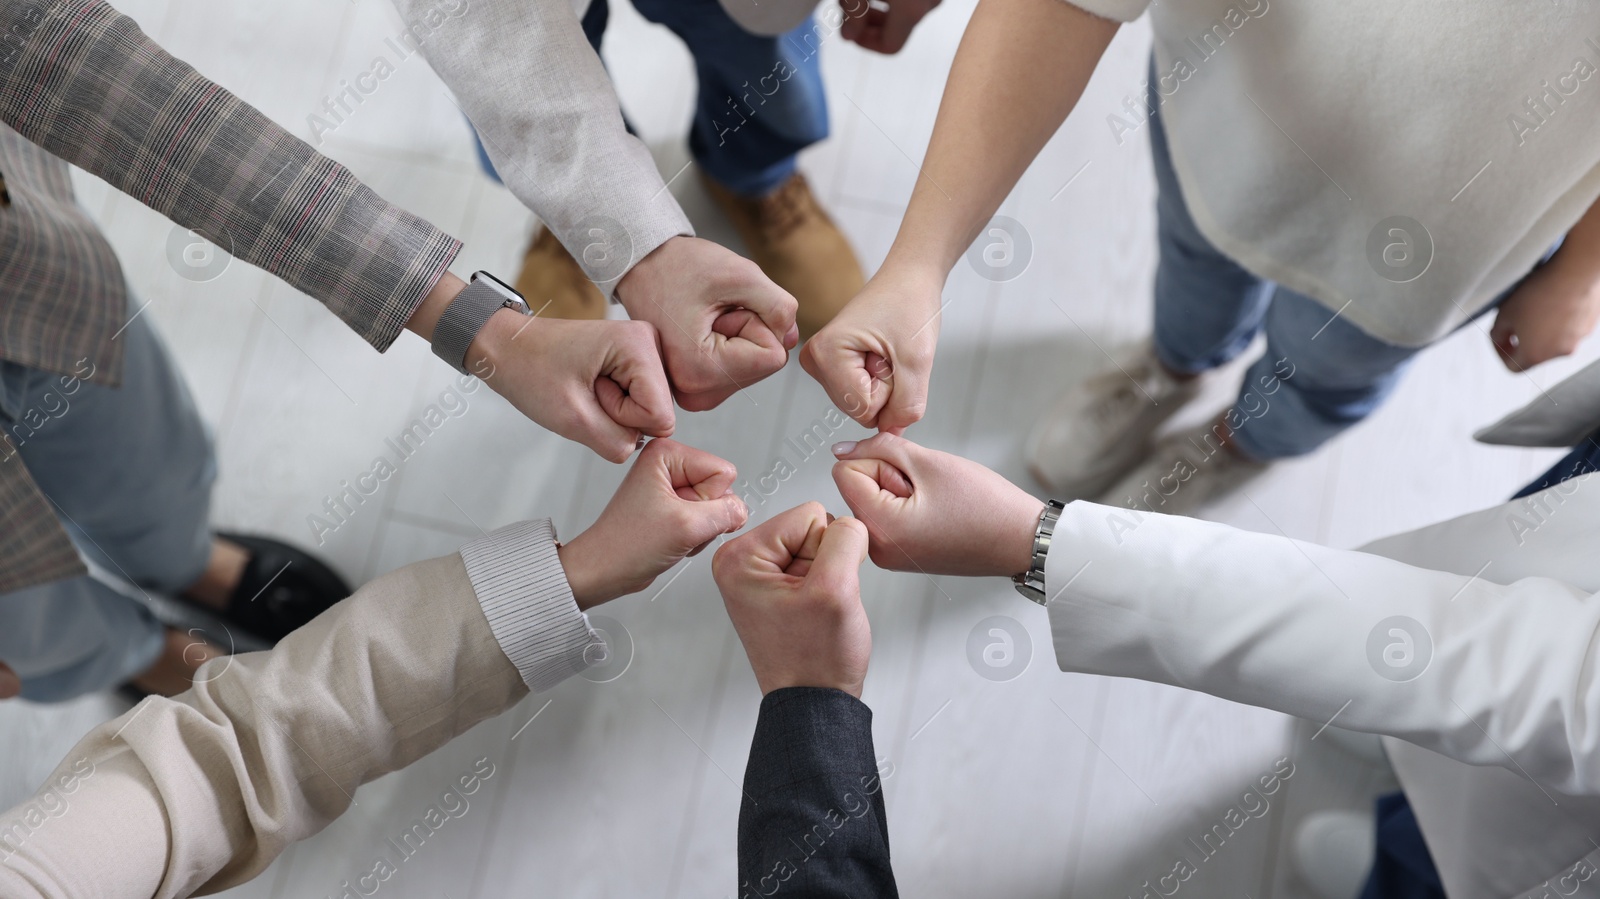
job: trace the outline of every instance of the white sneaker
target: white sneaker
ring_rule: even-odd
[[[1341,810],[1327,810],[1314,813],[1304,820],[1295,833],[1292,848],[1292,860],[1297,873],[1307,886],[1321,899],[1357,899],[1365,885],[1375,856],[1376,823],[1373,814]]]
[[[1191,515],[1206,503],[1237,489],[1266,470],[1267,465],[1249,460],[1223,445],[1213,428],[1218,426],[1212,421],[1194,428],[1173,434],[1159,441],[1145,460],[1102,496],[1099,501],[1108,505],[1176,515]]]
[[[1068,390],[1038,423],[1028,438],[1025,454],[1031,474],[1062,501],[1097,496],[1146,457],[1154,431],[1199,394],[1204,376],[1179,381],[1167,372],[1147,345],[1122,367],[1095,376]]]

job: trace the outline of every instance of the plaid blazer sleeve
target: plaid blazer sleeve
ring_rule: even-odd
[[[100,0],[0,0],[0,120],[43,148],[87,170],[243,260],[258,265],[320,301],[381,352],[389,346],[460,249],[459,241],[379,197],[347,171],[151,41],[132,20]]]

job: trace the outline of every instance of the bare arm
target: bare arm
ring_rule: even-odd
[[[883,271],[889,273],[902,269],[939,284],[1075,105],[1120,24],[1091,14],[1063,0],[982,0],[975,11],[954,60],[920,177]]]
[[[968,25],[954,61],[924,164],[898,235],[882,268],[843,312],[802,350],[802,362],[842,410],[864,425],[898,433],[922,418],[937,338],[941,290],[952,266],[1074,106],[1119,25],[1061,0],[982,0]]]

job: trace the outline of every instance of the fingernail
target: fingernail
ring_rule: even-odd
[[[839,456],[847,455],[855,450],[857,446],[857,441],[845,441],[836,443],[830,448],[834,455]]]
[[[831,513],[826,513],[826,523],[831,525],[837,518]]]
[[[791,327],[786,333],[783,341],[786,347],[792,348],[798,342],[799,332],[798,325],[791,325]]]
[[[647,442],[648,438],[642,433],[637,439],[634,447],[635,451],[642,449]]]

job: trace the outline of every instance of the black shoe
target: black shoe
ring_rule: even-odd
[[[218,538],[237,544],[251,555],[221,617],[260,638],[274,643],[350,595],[351,590],[341,577],[325,564],[302,550],[274,539],[218,532]]]

